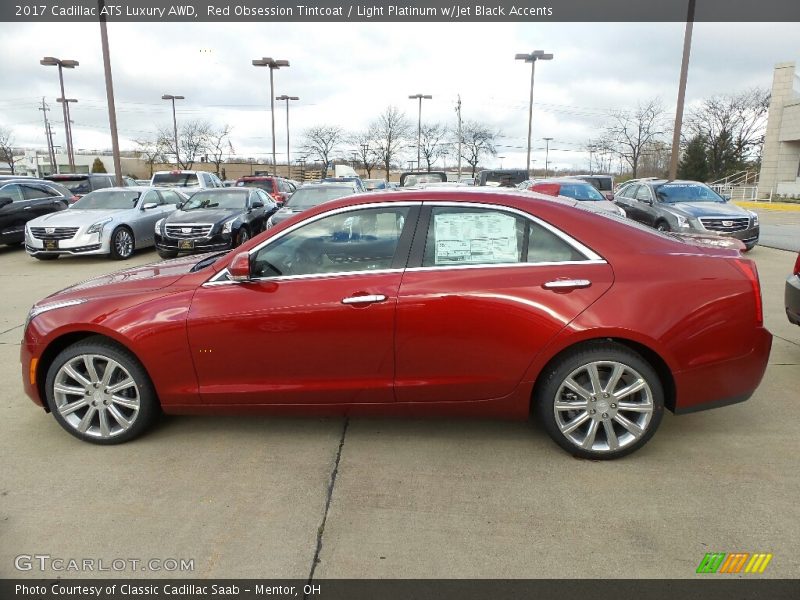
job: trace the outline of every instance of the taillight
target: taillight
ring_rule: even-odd
[[[800,275],[800,253],[798,253],[798,257],[797,258],[794,266],[793,273],[795,275]]]
[[[754,296],[755,304],[755,315],[757,325],[763,325],[763,310],[762,301],[759,278],[755,262],[749,259],[739,258],[731,261],[746,277],[750,281]]]
[[[78,196],[74,195],[70,198],[69,199],[69,203],[72,204],[76,202],[80,199]]]

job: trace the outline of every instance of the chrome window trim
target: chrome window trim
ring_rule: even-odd
[[[352,271],[343,271],[331,273],[323,273],[296,275],[264,277],[254,278],[246,282],[239,282],[222,278],[230,274],[227,268],[221,271],[202,285],[202,287],[208,287],[232,284],[240,285],[249,283],[266,281],[273,282],[281,282],[297,280],[338,278],[350,275],[376,275],[396,273],[402,273],[407,270],[402,268],[392,269],[383,269]]]
[[[602,259],[590,259],[579,261],[558,261],[536,262],[502,263],[494,263],[463,265],[446,265],[422,267],[412,267],[405,269],[405,272],[417,272],[435,270],[460,270],[481,268],[484,269],[497,268],[546,267],[570,265],[588,265],[607,264],[606,260]]]

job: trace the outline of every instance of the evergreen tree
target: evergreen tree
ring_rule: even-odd
[[[706,144],[704,138],[700,135],[695,135],[690,141],[678,166],[678,178],[704,182],[708,179],[709,169]]]
[[[94,161],[91,168],[91,173],[107,173],[106,169],[103,163],[98,156]]]

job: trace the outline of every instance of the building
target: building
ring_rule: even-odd
[[[762,154],[762,161],[759,182],[759,195],[764,197],[787,196],[800,197],[800,74],[796,71],[796,62],[785,62],[775,66],[767,127]]]

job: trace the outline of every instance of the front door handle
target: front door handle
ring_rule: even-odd
[[[344,298],[341,302],[344,304],[369,304],[383,302],[388,298],[384,295],[380,294],[376,294],[374,295],[367,295],[353,296]]]
[[[571,279],[567,280],[555,280],[544,283],[542,287],[546,289],[557,291],[568,291],[574,289],[585,288],[591,286],[591,281],[586,279]]]

